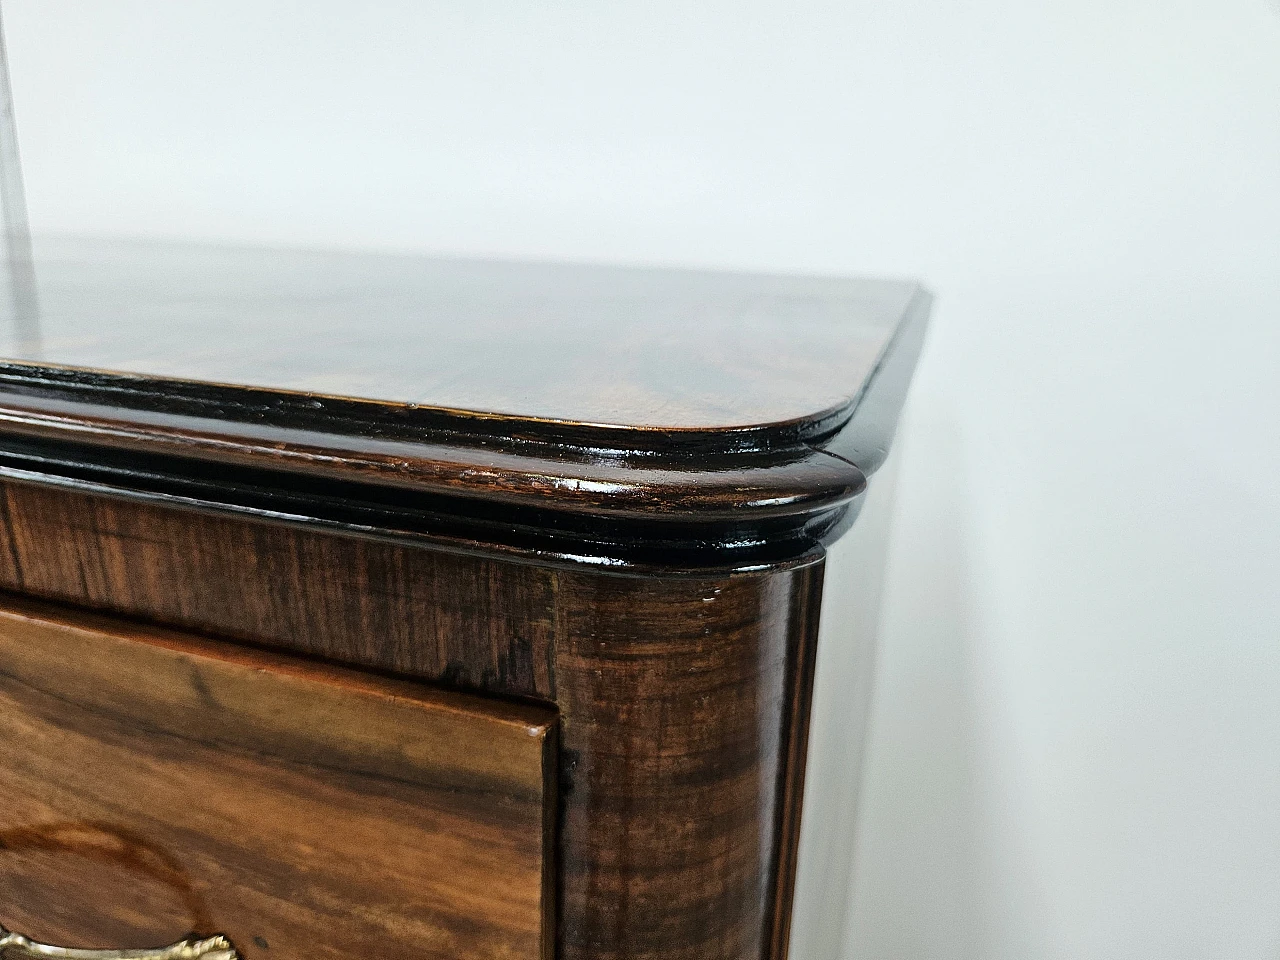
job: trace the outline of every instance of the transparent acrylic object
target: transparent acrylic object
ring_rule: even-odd
[[[4,275],[2,305],[5,340],[12,344],[13,352],[38,356],[40,346],[39,307],[25,194],[17,136],[7,52],[2,22],[0,22],[0,224],[2,228]]]

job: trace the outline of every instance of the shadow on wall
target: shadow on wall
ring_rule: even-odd
[[[899,434],[903,458],[881,625],[876,684],[859,817],[850,920],[840,955],[851,960],[927,960],[1019,958],[1042,955],[1031,941],[1032,891],[1000,883],[1019,844],[1014,822],[992,819],[991,766],[986,759],[996,705],[984,696],[980,614],[974,587],[970,532],[970,471],[960,425],[927,396],[915,398]],[[1022,928],[1020,937],[1010,937],[1010,924]],[[910,576],[894,576],[905,564]]]

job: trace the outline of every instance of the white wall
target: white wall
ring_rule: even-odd
[[[1004,0],[811,3],[533,3],[4,0],[15,93],[35,228],[830,272],[922,275],[940,295],[935,327],[903,434],[902,479],[847,950],[861,958],[1259,958],[1280,956],[1280,155],[1280,6],[1263,0]]]

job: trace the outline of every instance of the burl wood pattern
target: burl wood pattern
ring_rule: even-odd
[[[577,563],[718,569],[782,564],[810,556],[840,535],[890,441],[928,312],[929,294],[911,283],[328,255],[151,244],[73,243],[44,264],[44,340],[0,358],[0,469],[142,496],[196,501],[218,509],[302,518],[318,524],[416,536]]]
[[[813,641],[822,576],[821,563],[738,574],[622,574],[461,555],[6,481],[3,485],[5,543],[0,544],[0,585],[243,640],[472,688],[537,696],[560,711],[557,922],[558,957],[567,960],[779,960],[777,929],[789,910],[789,886],[798,810],[787,795],[797,784],[807,690],[806,649]]]
[[[554,714],[542,708],[502,704],[151,630],[129,629],[93,618],[57,616],[17,600],[0,607],[0,867],[0,923],[38,939],[73,947],[158,947],[188,934],[226,933],[246,959],[403,958],[547,960],[553,946],[548,847]]]
[[[916,287],[909,283],[854,279],[449,259],[114,240],[52,239],[35,244],[41,304],[41,340],[7,343],[0,327],[0,354],[19,360],[306,394],[490,414],[517,419],[615,425],[643,430],[719,429],[816,419],[850,404],[882,352]]]

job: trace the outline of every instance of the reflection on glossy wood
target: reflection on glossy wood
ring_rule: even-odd
[[[498,704],[151,631],[128,632],[89,618],[50,618],[41,610],[13,602],[0,613],[0,762],[6,797],[0,809],[0,922],[35,939],[71,946],[153,947],[197,933],[226,933],[245,957],[545,958],[550,948],[550,902],[545,892],[553,719],[545,709]]]
[[[431,536],[576,563],[749,568],[808,557],[840,534],[892,434],[930,303],[928,293],[909,283],[350,256],[114,242],[56,244],[43,272],[53,338],[38,357],[16,346],[0,367],[0,468],[131,493],[352,528]],[[327,389],[305,371],[326,369]]]
[[[316,252],[136,241],[62,240],[37,243],[36,255],[42,298],[43,344],[39,362],[200,381],[501,415],[525,421],[550,420],[651,429],[720,429],[813,420],[848,405],[878,358],[915,289],[912,284],[861,280]],[[22,346],[0,352],[22,360]]]
[[[785,917],[787,892],[778,861],[796,826],[785,795],[795,779],[796,713],[804,709],[806,673],[798,674],[816,617],[821,564],[735,575],[623,575],[496,561],[17,484],[6,484],[8,551],[0,550],[0,584],[66,601],[452,684],[554,700],[560,711],[559,941],[563,960],[718,956],[755,960],[766,955],[773,924]]]
[[[562,909],[561,956],[569,960],[769,959],[779,895],[779,846],[792,828],[783,815],[783,798],[790,781],[789,729],[795,708],[793,670],[817,607],[823,566],[816,564],[788,571],[710,578],[562,575],[557,638],[557,677],[563,741]]]
[[[268,676],[244,670],[265,655],[215,652],[150,635],[109,662],[64,656],[76,641],[7,649],[0,737],[42,737],[51,747],[0,760],[55,788],[18,793],[7,842],[31,898],[10,926],[61,943],[83,915],[97,936],[168,943],[191,928],[226,929],[252,960],[304,943],[313,922],[347,923],[391,937],[376,956],[407,956],[427,936],[427,956],[527,956],[554,948],[558,960],[784,960],[790,911],[824,548],[853,521],[868,477],[887,451],[922,335],[929,296],[910,284],[139,245],[69,243],[43,262],[50,338],[42,358],[19,351],[0,371],[0,588],[248,644],[535,703],[528,718],[474,704],[451,738],[460,752],[417,756],[400,750],[401,715],[368,726],[354,702],[404,703],[379,683],[270,662]],[[335,739],[322,697],[278,698],[266,688],[297,669],[352,710]],[[185,656],[229,664],[244,695],[228,721],[226,690],[175,667]],[[137,876],[135,903],[93,897],[107,866]],[[119,791],[100,799],[91,780],[117,764],[124,772]],[[146,684],[155,715],[124,704],[132,680]],[[541,729],[539,743],[509,740],[512,721]],[[460,719],[429,694],[411,710]],[[561,747],[544,777],[552,714]],[[229,793],[209,768],[256,788]],[[217,898],[223,888],[247,891],[235,904]]]
[[[676,457],[593,450],[569,454],[556,447],[461,441],[459,437],[414,438],[354,436],[266,424],[204,419],[193,416],[111,408],[96,391],[94,403],[0,393],[0,428],[7,436],[46,440],[71,439],[97,448],[104,465],[129,465],[129,459],[150,455],[145,463],[133,463],[134,470],[198,477],[214,463],[230,487],[250,476],[262,483],[261,471],[272,471],[278,485],[287,486],[285,476],[370,485],[393,490],[452,497],[463,496],[589,515],[667,521],[717,521],[732,516],[763,518],[799,514],[848,501],[863,488],[863,475],[850,462],[801,444],[764,454],[692,458],[677,446]],[[66,384],[49,376],[21,381],[24,389],[54,390]],[[16,388],[11,368],[0,368],[0,387]],[[151,466],[162,457],[182,464],[165,463],[169,471]]]

